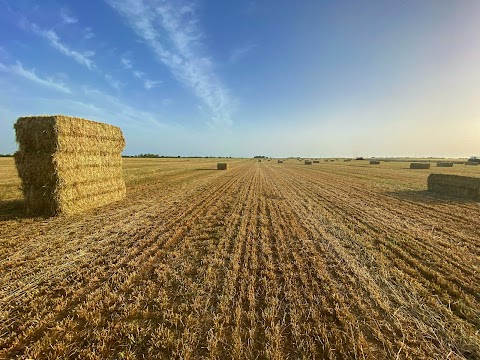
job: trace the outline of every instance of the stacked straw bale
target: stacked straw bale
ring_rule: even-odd
[[[376,160],[370,160],[370,164],[379,165],[380,163],[380,161]]]
[[[305,160],[304,163],[306,165],[312,165],[312,161],[308,160]]]
[[[414,162],[410,164],[410,169],[428,169],[430,168],[430,164],[428,163],[420,163]]]
[[[123,199],[127,193],[122,173],[122,161],[121,154],[125,146],[125,140],[120,128],[105,124],[82,119],[58,115],[51,116],[38,116],[20,117],[14,126],[19,149],[15,154],[16,165],[22,184],[28,214],[72,214]]]
[[[282,163],[285,161],[281,160],[276,161],[280,164],[284,164]]]
[[[217,163],[217,169],[220,170],[227,170],[227,163]]]
[[[437,162],[437,167],[453,167],[454,163],[453,165],[453,162]]]
[[[465,198],[475,200],[480,200],[480,178],[454,175],[438,174],[430,174],[427,180],[428,190],[434,192],[456,197]]]

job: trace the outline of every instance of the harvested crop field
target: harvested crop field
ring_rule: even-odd
[[[461,165],[417,171],[409,169],[409,162],[389,162],[373,168],[367,161],[323,163],[305,167],[302,162],[286,161],[281,167],[275,162],[229,159],[227,171],[216,171],[217,159],[124,159],[124,175],[127,187],[126,200],[68,217],[36,218],[26,217],[12,158],[0,160],[0,358],[128,358],[260,358],[293,359],[301,358],[404,359],[432,358],[467,359],[480,358],[480,205],[476,202],[427,193],[427,177],[432,172],[480,177],[480,169]]]

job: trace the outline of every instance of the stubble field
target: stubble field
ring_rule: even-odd
[[[215,171],[216,159],[125,159],[124,173],[127,184],[127,200],[72,217],[30,218],[24,215],[19,182],[11,159],[0,159],[0,358],[79,358],[83,359],[200,358],[261,358],[284,359],[311,358],[348,359],[480,359],[480,204],[426,193],[426,177],[432,172],[480,176],[480,166],[409,170],[406,161],[369,165],[367,161],[325,162],[308,166],[294,159],[278,165],[276,161],[228,160],[228,171]]]

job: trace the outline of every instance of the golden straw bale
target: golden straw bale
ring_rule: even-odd
[[[453,165],[453,162],[438,162],[436,163],[437,167],[453,167],[454,163]]]
[[[410,169],[428,169],[430,168],[430,164],[428,163],[424,163],[412,162],[410,165]]]
[[[430,174],[427,180],[428,190],[434,192],[452,196],[476,200],[480,200],[480,178],[471,177],[446,174]]]
[[[32,116],[19,118],[14,126],[16,131],[16,139],[19,145],[19,150],[15,155],[16,166],[21,180],[28,213],[33,214],[39,213],[50,214],[71,214],[107,204],[124,198],[126,193],[125,183],[122,174],[122,162],[121,153],[125,146],[125,140],[120,128],[113,126],[88,120],[60,115],[51,116]]]
[[[227,170],[227,163],[218,163],[217,165],[217,169],[220,170]]]

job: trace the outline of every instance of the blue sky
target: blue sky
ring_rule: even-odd
[[[66,114],[121,126],[127,141],[126,154],[151,152],[165,155],[276,156],[466,156],[479,154],[480,124],[480,1],[459,0],[347,1],[308,0],[296,2],[286,0],[242,1],[196,0],[100,0],[96,1],[52,0],[0,0],[0,153],[12,153],[16,148],[12,126],[17,117],[30,114]]]

